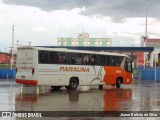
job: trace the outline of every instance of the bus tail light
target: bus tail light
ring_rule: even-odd
[[[35,70],[35,68],[32,68],[32,76],[34,74]]]

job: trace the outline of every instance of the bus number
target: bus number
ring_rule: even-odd
[[[116,70],[116,73],[121,73],[121,70]]]

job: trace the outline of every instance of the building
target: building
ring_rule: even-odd
[[[142,46],[147,47],[154,47],[155,49],[159,49],[160,47],[160,38],[149,38],[145,39],[144,37],[141,37],[141,47],[144,47]]]
[[[10,64],[10,62],[11,54],[2,52],[0,52],[0,64]]]
[[[148,53],[144,54],[146,55],[143,54],[144,57],[142,58],[145,58],[144,62],[145,60],[147,64],[147,60],[148,62],[151,57],[153,60],[153,62],[156,61],[156,65],[159,66],[160,66],[160,38],[146,38],[142,36],[141,39],[141,46],[144,47],[154,47],[154,51],[155,50],[153,55],[151,56],[150,57]]]
[[[11,64],[11,56],[12,58],[11,53],[4,52],[0,52],[0,69],[2,66],[1,65],[5,64],[9,64],[7,65]],[[14,54],[13,57],[13,65],[15,65],[16,61],[16,54]]]
[[[57,45],[60,46],[101,46],[105,47],[108,46],[112,46],[112,42],[111,38],[89,38],[89,34],[87,33],[82,33],[77,35],[79,36],[74,38],[73,37],[65,38],[58,38],[57,41]]]

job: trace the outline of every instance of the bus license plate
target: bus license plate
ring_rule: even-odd
[[[25,79],[25,76],[21,76],[22,79]]]

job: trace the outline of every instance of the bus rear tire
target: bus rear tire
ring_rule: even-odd
[[[116,88],[120,88],[121,86],[121,78],[117,78],[116,83]]]
[[[62,86],[51,86],[51,88],[55,90],[59,90]]]
[[[65,86],[67,90],[76,90],[77,86],[78,88],[79,83],[77,78],[71,78],[69,84],[69,86]]]

